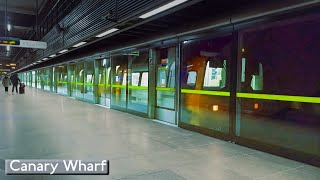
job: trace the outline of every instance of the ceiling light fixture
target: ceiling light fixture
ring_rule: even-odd
[[[68,51],[68,49],[65,49],[59,52],[60,54],[64,53]]]
[[[41,60],[45,61],[49,59],[48,58],[44,58]]]
[[[87,43],[88,42],[81,42],[79,43],[74,45],[73,47],[78,47],[83,45]]]
[[[145,19],[157,14],[167,10],[173,7],[183,3],[189,0],[175,0],[171,2],[162,6],[151,11],[140,16],[139,17],[139,18]]]
[[[56,56],[56,54],[55,54],[48,56],[52,58]]]
[[[10,46],[6,46],[6,50],[9,51],[10,51],[11,47],[10,49]]]
[[[118,31],[120,29],[115,28],[111,28],[113,29],[110,29],[96,36],[97,37],[99,38],[105,36],[114,32]]]

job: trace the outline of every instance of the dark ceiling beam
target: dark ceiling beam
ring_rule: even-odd
[[[34,10],[30,9],[16,8],[8,7],[7,9],[8,13],[16,13],[28,15],[36,15],[36,12]]]
[[[31,26],[35,25],[36,16],[32,15],[21,14],[17,13],[8,13],[7,15],[9,20],[12,25],[16,26],[31,27]],[[0,25],[5,25],[4,18],[0,18]],[[5,16],[5,12],[4,11],[0,11],[0,17],[4,17]]]

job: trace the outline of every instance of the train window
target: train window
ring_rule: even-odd
[[[140,73],[132,73],[132,86],[139,86]]]
[[[190,71],[189,73],[188,71],[187,85],[190,86],[194,87],[196,85],[197,73],[196,71]]]
[[[148,72],[143,72],[142,75],[141,82],[141,86],[149,87],[148,86]]]
[[[203,87],[206,88],[224,88],[226,83],[226,60],[224,60],[223,67],[224,68],[216,68],[210,67],[210,63],[208,60],[205,72],[204,82]]]
[[[258,67],[259,69],[259,73],[255,75],[252,75],[251,84],[252,89],[256,91],[260,91],[263,90],[263,67],[261,63],[260,62]]]

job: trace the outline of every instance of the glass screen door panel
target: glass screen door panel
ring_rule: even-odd
[[[128,109],[134,111],[147,114],[148,108],[148,75],[149,69],[148,71],[149,59],[149,51],[139,51],[139,54],[135,55],[132,55],[128,56],[129,61],[128,78]]]
[[[83,99],[84,91],[84,66],[83,62],[80,62],[76,64],[75,69],[75,81],[74,85],[75,83],[74,90],[74,97],[79,99]]]
[[[229,106],[230,102],[229,68],[228,63],[231,59],[231,48],[232,36],[228,35],[211,39],[198,40],[182,44],[182,56],[183,54],[181,72],[181,109],[180,114],[181,116],[180,121],[184,123],[224,133],[229,135],[229,124],[230,120],[229,116],[230,110]]]
[[[67,77],[68,79],[67,74],[68,76],[67,71],[67,66],[66,66],[61,65],[56,67],[57,79],[57,92],[58,94],[67,95]]]
[[[113,108],[117,108],[126,109],[127,107],[127,87],[128,61],[128,57],[126,56],[115,56],[111,58],[112,64],[111,68],[112,74],[112,82],[111,89],[112,87],[111,100],[111,107]]]
[[[175,71],[176,47],[171,47],[169,48],[158,49],[156,52],[156,99],[155,118],[159,120],[171,123],[176,125],[175,114],[176,109],[175,104]]]
[[[98,84],[98,98],[99,104],[108,107],[110,107],[111,91],[111,86],[110,82],[111,80],[110,71],[111,73],[110,59],[101,59],[103,60],[99,60]]]
[[[94,92],[93,88],[94,80],[94,61],[85,61],[85,69],[84,92],[84,100],[88,101],[89,102],[94,102]]]

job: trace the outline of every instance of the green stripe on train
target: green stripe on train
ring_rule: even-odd
[[[297,96],[281,95],[263,94],[262,94],[244,93],[237,93],[237,97],[240,98],[257,99],[269,100],[282,101],[300,102],[305,103],[320,103],[320,97],[315,97]]]
[[[98,84],[98,86],[102,87],[107,86],[105,87],[110,87],[112,85],[108,84]]]
[[[128,86],[129,89],[142,90],[148,90],[148,87],[146,86]],[[126,85],[112,85],[113,88],[120,88],[125,89],[126,87]]]
[[[175,88],[166,88],[160,87],[156,87],[156,90],[159,91],[169,91],[174,92],[175,90]]]
[[[230,92],[220,91],[212,91],[198,90],[182,89],[181,90],[182,93],[195,94],[208,95],[223,96],[229,97],[230,96]]]
[[[148,90],[148,87],[146,86],[128,86],[129,89],[142,90]]]
[[[67,82],[61,81],[59,81],[58,84],[67,84]]]
[[[126,88],[126,85],[112,85],[113,88]]]

